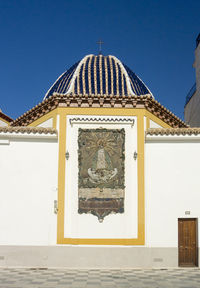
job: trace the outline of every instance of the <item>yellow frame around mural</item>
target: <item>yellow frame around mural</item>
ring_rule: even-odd
[[[140,109],[114,108],[115,109],[109,108],[58,108],[58,114],[60,115],[59,136],[59,156],[58,179],[58,211],[57,234],[57,243],[60,244],[89,245],[145,245],[145,208],[144,173],[144,148],[145,140],[144,117],[145,115],[149,124],[150,119],[155,122],[161,126],[166,128],[171,127],[165,123],[161,120],[144,109]],[[66,119],[67,115],[82,115],[125,116],[137,116],[137,137],[138,141],[137,145],[138,153],[138,162],[137,160],[138,170],[138,238],[116,239],[96,239],[74,238],[64,238],[64,214],[65,192],[65,168],[66,160],[65,162],[66,142],[66,133],[67,129],[66,124]]]
[[[144,204],[145,206],[144,197],[144,130],[144,110],[136,109],[127,109],[95,108],[58,108],[58,114],[60,115],[59,136],[59,154],[58,177],[58,211],[57,234],[57,243],[59,244],[102,245],[144,245],[145,239],[145,213]],[[129,239],[101,239],[71,238],[64,238],[64,214],[65,192],[65,176],[65,167],[66,163],[65,159],[66,145],[66,133],[67,129],[66,124],[66,119],[67,115],[87,115],[120,116],[137,116],[137,126],[138,148],[138,238]]]
[[[60,244],[87,245],[145,245],[145,205],[144,170],[144,155],[145,133],[145,127],[148,129],[150,125],[150,120],[154,121],[163,128],[169,128],[170,126],[146,110],[145,109],[109,108],[80,108],[65,107],[61,108],[57,108],[49,113],[48,113],[32,123],[28,126],[36,126],[53,117],[53,127],[56,128],[58,114],[60,118],[59,123],[59,145],[58,168],[58,206],[57,229],[57,243]],[[66,147],[66,132],[67,134],[66,119],[67,115],[88,115],[111,116],[133,116],[137,117],[137,137],[138,141],[137,145],[138,153],[138,159],[137,163],[138,173],[138,238],[114,239],[96,239],[74,238],[64,238],[64,217],[65,213],[64,209],[65,197],[65,167],[66,163],[65,159]],[[146,123],[144,123],[145,117],[146,119]]]

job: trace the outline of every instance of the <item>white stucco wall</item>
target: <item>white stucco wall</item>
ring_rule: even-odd
[[[81,115],[67,116],[67,144],[66,149],[69,153],[69,160],[66,160],[66,177],[65,200],[64,236],[67,238],[137,238],[138,219],[137,216],[138,211],[137,206],[138,199],[137,198],[138,193],[137,188],[137,162],[133,158],[134,151],[137,151],[137,117],[129,117],[97,116],[97,118],[105,119],[110,118],[120,119],[124,118],[132,119],[135,121],[134,125],[121,123],[114,124],[91,121],[91,123],[84,121],[76,124],[70,125],[70,119],[77,118],[87,118]],[[105,217],[101,224],[96,216],[89,214],[78,214],[78,128],[96,129],[95,128],[119,129],[124,128],[125,130],[125,206],[125,212],[121,214],[111,214]],[[94,116],[87,116],[88,119],[96,117]]]
[[[176,137],[174,136],[172,141],[170,140],[170,136],[165,136],[162,141],[154,141],[148,142],[148,136],[147,139],[145,154],[145,173],[146,177],[145,184],[146,190],[145,194],[146,208],[146,246],[151,247],[178,247],[178,218],[188,218],[186,217],[196,218],[200,218],[200,211],[199,207],[200,199],[199,171],[200,155],[200,139],[191,140],[192,137],[184,136]],[[185,211],[190,211],[190,215],[185,215]],[[184,142],[180,140],[184,138]]]
[[[151,120],[150,121],[150,128],[161,128],[161,126],[155,122]]]
[[[49,128],[53,127],[53,118],[51,118],[43,122],[36,127],[39,127]]]
[[[65,201],[64,236],[74,238],[132,238],[137,237],[137,199],[137,162],[133,158],[133,154],[137,149],[137,119],[133,117],[135,121],[134,126],[121,124],[92,124],[82,123],[70,125],[69,120],[74,117],[85,117],[72,115],[67,118],[67,148],[70,156],[66,163],[66,182]],[[18,138],[0,139],[0,180],[1,185],[0,194],[0,245],[55,245],[57,235],[56,228],[57,216],[54,212],[54,202],[57,198],[57,188],[58,144],[56,139],[23,138],[23,136]],[[199,165],[200,161],[200,139],[196,136],[170,136],[154,137],[147,136],[145,146],[145,227],[146,231],[145,247],[178,247],[178,218],[192,217],[196,219],[200,217]],[[95,128],[99,127],[110,128],[124,128],[126,133],[126,144],[125,169],[126,173],[125,184],[125,213],[106,216],[103,223],[99,223],[97,217],[89,214],[78,214],[78,182],[77,135],[79,127],[84,128]],[[185,215],[185,211],[190,211],[190,215]]]
[[[1,187],[0,192],[0,245],[43,245],[56,244],[56,227],[57,215],[54,214],[54,200],[57,199],[57,169],[58,161],[57,157],[58,145],[56,139],[38,139],[40,138],[30,139],[26,138],[22,137],[12,138],[8,141],[4,141],[0,142],[0,183]]]

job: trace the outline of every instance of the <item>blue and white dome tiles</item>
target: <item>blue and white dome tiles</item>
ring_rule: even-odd
[[[60,94],[77,95],[95,95],[132,96],[149,95],[153,98],[152,94],[148,88],[142,81],[140,78],[118,59],[114,56],[106,56],[99,54],[101,55],[89,55],[85,56],[82,60],[74,64],[70,69],[66,71],[58,78],[45,95],[44,100],[49,98],[55,92]]]

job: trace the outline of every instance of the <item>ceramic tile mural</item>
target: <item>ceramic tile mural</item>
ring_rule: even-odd
[[[96,129],[83,129],[79,128],[78,135],[78,155],[79,175],[78,179],[79,213],[90,213],[98,217],[99,221],[102,222],[105,216],[109,215],[111,213],[124,213],[125,174],[125,129],[106,129],[102,128]]]

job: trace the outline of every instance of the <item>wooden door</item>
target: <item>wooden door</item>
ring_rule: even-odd
[[[178,219],[178,230],[179,260],[179,266],[185,266],[190,267],[197,266],[198,264],[198,247],[197,242],[197,219],[193,218],[184,218],[182,219]]]

